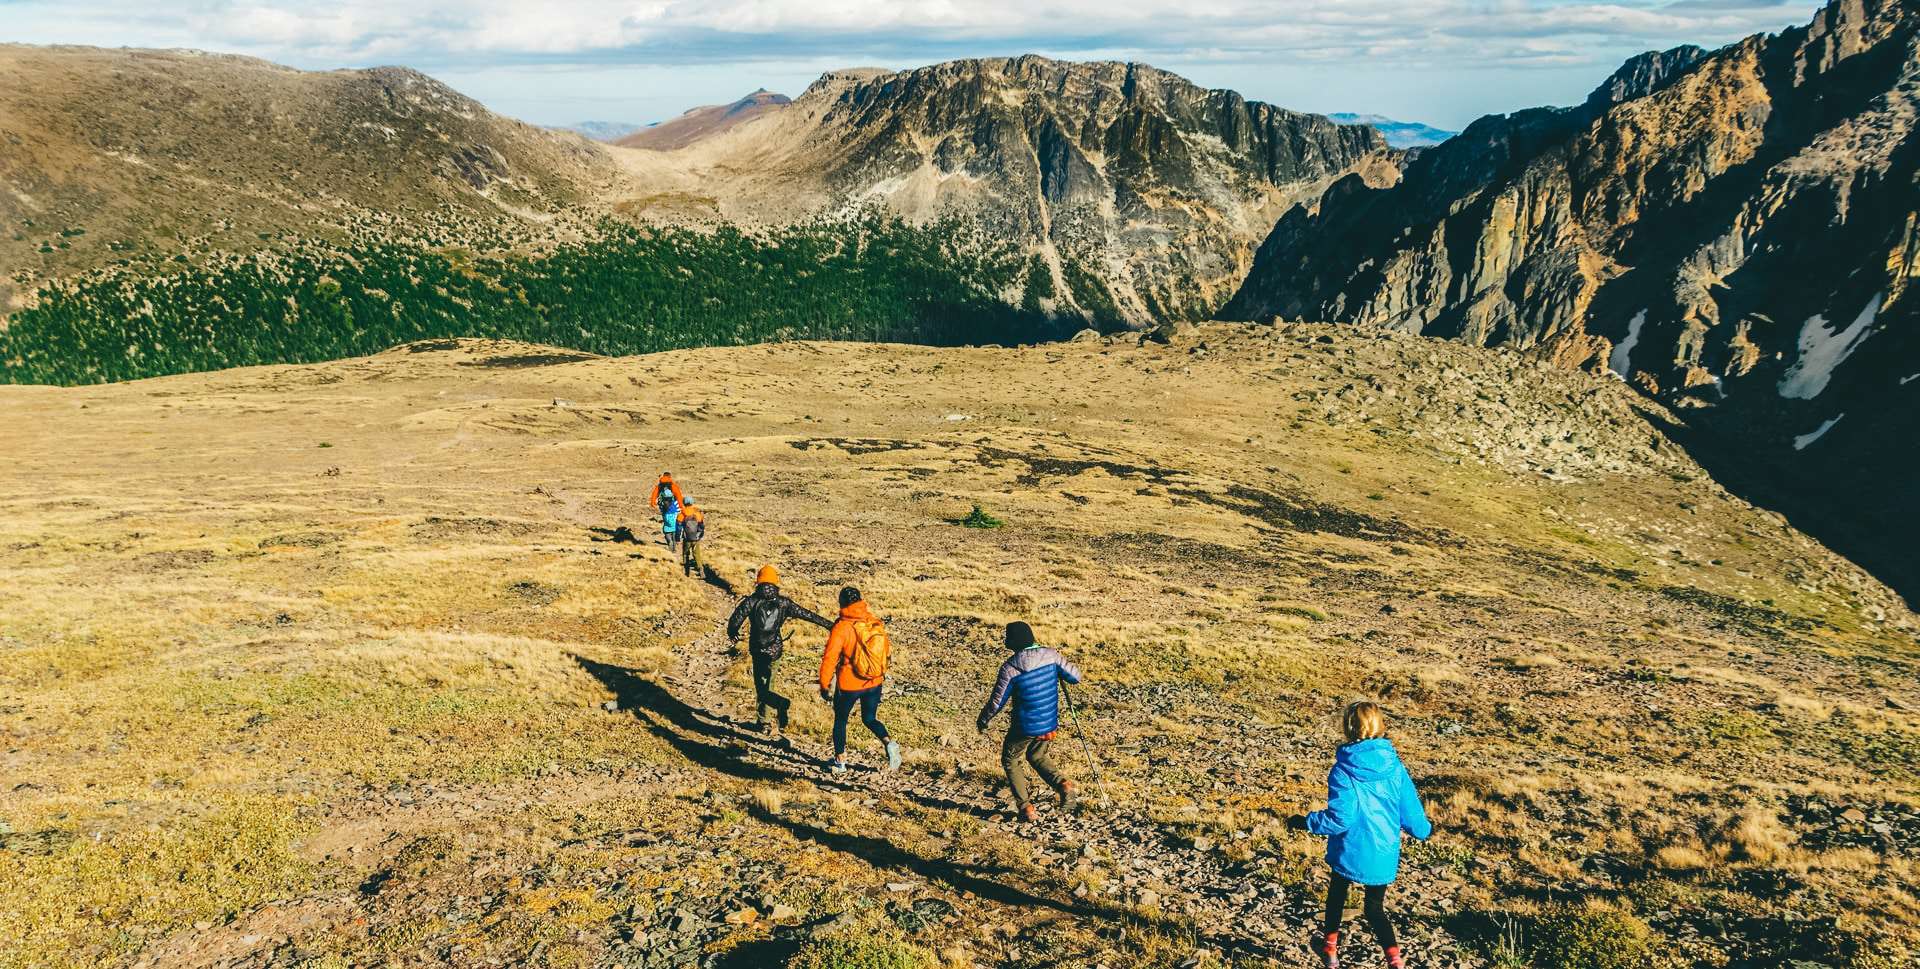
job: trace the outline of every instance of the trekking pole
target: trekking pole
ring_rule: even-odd
[[[1063,681],[1061,687],[1062,693],[1066,700],[1066,707],[1075,732],[1079,736],[1092,775],[1099,793],[1103,810],[1111,808],[1101,773],[1098,768],[1085,732],[1082,728],[1078,719],[1076,707],[1071,699],[1071,692]]]

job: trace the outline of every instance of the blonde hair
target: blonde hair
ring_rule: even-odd
[[[1385,715],[1378,705],[1369,701],[1355,701],[1347,706],[1343,718],[1343,726],[1346,738],[1350,742],[1385,737],[1387,732]]]

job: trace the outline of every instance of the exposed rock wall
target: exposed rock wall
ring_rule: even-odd
[[[1112,314],[1128,322],[1204,316],[1224,301],[1250,266],[1253,249],[1285,208],[1317,195],[1330,178],[1366,165],[1388,165],[1386,144],[1376,131],[1247,100],[1230,91],[1203,89],[1173,74],[1139,64],[1062,62],[1030,57],[956,61],[904,72],[838,72],[825,76],[794,102],[807,130],[781,134],[794,142],[781,166],[826,182],[828,197],[842,204],[878,201],[915,220],[954,217],[983,228],[994,239],[1032,248],[1046,265],[1060,307]]]
[[[1686,409],[1701,446],[1724,451],[1728,461],[1769,468],[1747,475],[1752,485],[1881,547],[1889,534],[1918,535],[1899,496],[1913,495],[1910,448],[1920,403],[1915,304],[1906,291],[1915,266],[1920,160],[1920,13],[1897,0],[1835,0],[1806,27],[1747,39],[1713,53],[1685,47],[1631,60],[1580,106],[1481,119],[1456,138],[1411,160],[1399,185],[1375,190],[1350,177],[1332,187],[1316,210],[1291,211],[1263,244],[1251,274],[1222,314],[1230,319],[1301,318],[1365,324],[1535,351],[1565,365],[1612,370],[1641,389]]]

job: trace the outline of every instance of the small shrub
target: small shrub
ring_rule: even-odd
[[[989,514],[979,505],[975,503],[970,513],[959,522],[962,526],[970,528],[992,529],[1002,527],[1005,522]]]
[[[933,959],[925,950],[901,941],[866,939],[828,939],[812,941],[803,946],[788,962],[789,969],[927,969],[934,965]]]
[[[1489,948],[1489,961],[1493,969],[1529,969],[1525,937],[1519,920],[1512,917],[1495,919],[1500,932]]]
[[[1530,952],[1531,962],[1539,969],[1635,969],[1646,965],[1649,959],[1651,931],[1644,922],[1629,913],[1603,907],[1569,908],[1559,910],[1540,920]]]

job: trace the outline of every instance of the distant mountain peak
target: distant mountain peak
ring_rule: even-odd
[[[642,125],[624,122],[587,120],[557,127],[557,130],[570,131],[595,141],[608,142],[615,142],[624,137],[642,129]]]
[[[761,115],[780,110],[792,102],[787,96],[761,88],[727,104],[699,106],[689,109],[674,119],[638,129],[612,141],[624,147],[661,151],[676,150],[714,136]]]
[[[1398,148],[1426,147],[1444,142],[1458,133],[1417,122],[1402,121],[1375,114],[1343,113],[1330,113],[1327,117],[1338,124],[1367,126],[1379,131],[1391,147]]]

